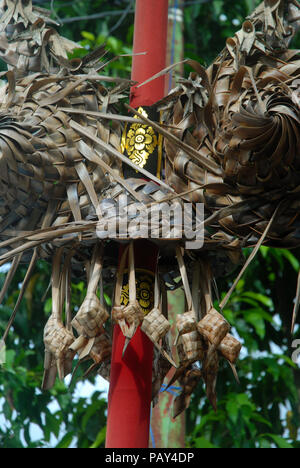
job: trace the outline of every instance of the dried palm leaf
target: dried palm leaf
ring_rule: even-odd
[[[104,305],[100,301],[96,293],[97,292],[102,272],[103,260],[103,247],[96,244],[94,250],[87,284],[88,284],[87,294],[85,299],[72,321],[72,325],[76,330],[79,335],[79,339],[82,336],[87,339],[96,337],[97,335],[102,333],[104,323],[110,317]]]
[[[134,335],[138,327],[142,322],[144,317],[144,313],[137,299],[135,274],[133,242],[132,241],[123,253],[118,271],[115,294],[115,305],[112,311],[112,317],[119,325],[125,337],[125,342],[123,350],[123,356],[131,339]],[[121,305],[121,295],[123,284],[123,280],[124,270],[127,256],[128,254],[129,280],[128,286],[129,288],[129,303],[126,305]]]
[[[205,348],[206,348],[201,337],[197,331],[191,331],[193,332],[186,333],[180,336],[178,343],[178,353],[181,366],[186,366],[187,362],[189,364],[199,360],[202,361],[204,356]]]
[[[171,356],[171,353],[167,353],[161,343],[167,343],[167,335],[171,327],[170,323],[166,317],[167,315],[167,310],[163,310],[167,308],[167,297],[161,297],[161,294],[159,286],[159,279],[157,271],[155,276],[154,297],[154,305],[152,310],[144,316],[141,326],[141,330],[145,333],[165,359],[167,359],[172,366],[176,367],[175,363]],[[164,295],[166,295],[166,291],[164,291]]]
[[[50,12],[41,8],[33,7],[31,1],[18,0],[14,1],[10,0],[1,0],[0,5],[0,15],[1,19],[0,32],[0,56],[8,65],[9,69],[14,69],[18,76],[24,76],[29,73],[38,72],[48,72],[58,70],[61,64],[61,60],[67,61],[67,54],[76,48],[82,47],[59,35],[55,29],[49,24],[57,24],[50,19]],[[73,68],[76,62],[78,68],[78,60],[73,60]]]
[[[44,330],[45,358],[44,366],[45,368],[44,376],[42,386],[43,389],[48,389],[52,387],[55,381],[57,371],[60,379],[62,379],[71,372],[72,366],[72,362],[75,352],[69,349],[74,340],[72,332],[65,327],[62,320],[62,306],[60,294],[60,285],[61,279],[60,268],[63,249],[58,249],[53,261],[52,288],[52,312],[48,320]]]
[[[154,353],[152,369],[152,403],[154,407],[158,402],[158,395],[160,392],[165,378],[172,366],[176,366],[175,363],[172,363],[171,359],[166,358],[166,356],[171,356],[171,350],[166,336],[162,340],[162,344],[160,348],[154,347]]]
[[[282,2],[271,2],[265,1],[245,23],[233,39],[228,40],[226,48],[206,72],[197,70],[191,74],[188,83],[180,83],[174,92],[174,100],[170,106],[170,97],[159,105],[164,113],[163,122],[171,125],[168,131],[185,145],[179,144],[166,135],[165,142],[167,161],[167,182],[179,192],[196,184],[200,187],[209,181],[215,181],[214,188],[194,190],[190,196],[191,200],[203,202],[206,208],[206,225],[214,229],[214,237],[223,231],[246,241],[248,245],[254,244],[263,232],[281,200],[289,200],[289,206],[273,224],[265,240],[265,244],[287,247],[300,245],[297,234],[297,214],[299,210],[299,196],[296,188],[299,184],[299,157],[296,149],[299,145],[299,108],[297,72],[300,62],[296,52],[286,50],[286,43],[292,34]],[[199,159],[190,158],[185,144],[223,170],[218,173],[210,168]],[[298,2],[287,2],[289,7],[299,8]],[[248,203],[235,210],[245,199]],[[236,245],[237,250],[241,247],[243,243]],[[223,208],[225,215],[220,216]],[[296,23],[295,11],[293,17]]]
[[[193,283],[191,292],[184,260],[180,248],[177,248],[176,252],[188,307],[190,311],[177,316],[178,337],[176,341],[180,366],[169,383],[169,387],[177,378],[185,382],[182,392],[174,402],[174,415],[178,415],[188,406],[192,390],[201,376],[205,382],[208,399],[216,410],[216,393],[215,389],[219,364],[219,354],[227,359],[237,380],[237,375],[234,365],[238,358],[241,347],[239,341],[229,334],[230,325],[218,311],[213,308],[211,284],[213,280],[212,271],[207,261],[197,262],[193,268]],[[195,373],[190,373],[196,360],[201,366],[201,372],[197,367]],[[196,375],[197,379],[191,378],[192,386],[185,379],[190,375]],[[202,317],[198,324],[195,317]],[[198,312],[193,312],[196,305]]]
[[[217,404],[216,385],[219,366],[219,359],[217,351],[210,352],[210,348],[206,358],[203,363],[202,370],[202,374],[201,374],[206,386],[206,391],[207,397],[216,412]]]
[[[106,307],[101,303],[96,293],[102,276],[103,260],[103,246],[96,244],[94,250],[89,271],[88,285],[86,298],[72,321],[72,325],[76,330],[79,336],[71,345],[70,349],[78,353],[80,361],[88,356],[93,359],[96,365],[107,359],[111,352],[111,344],[103,326],[109,317]]]
[[[182,314],[178,314],[176,317],[176,325],[178,330],[179,336],[193,331],[197,330],[197,324],[195,320],[195,315],[193,311],[189,311]]]
[[[109,359],[101,363],[97,371],[98,374],[103,378],[109,382],[110,380],[110,374],[111,360]]]
[[[176,396],[173,405],[173,417],[175,418],[189,407],[191,397],[194,390],[200,380],[202,374],[201,370],[195,368],[195,369],[192,368],[187,370],[185,374],[179,380],[181,387],[181,391],[180,395]]]
[[[228,333],[227,333],[220,343],[218,347],[218,349],[224,358],[228,360],[231,364],[235,364],[239,356],[240,351],[242,346],[240,342],[238,340]]]

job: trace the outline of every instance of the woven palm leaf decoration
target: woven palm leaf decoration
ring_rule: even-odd
[[[298,225],[299,199],[298,193],[299,181],[299,101],[299,83],[297,78],[299,62],[297,51],[286,50],[286,43],[292,36],[293,15],[288,26],[285,20],[287,7],[298,7],[297,2],[265,1],[245,23],[235,37],[227,40],[227,46],[214,63],[206,70],[193,63],[196,71],[174,91],[175,103],[167,98],[172,104],[166,106],[166,121],[178,127],[175,135],[199,152],[193,156],[166,142],[168,182],[173,186],[183,189],[201,186],[190,195],[193,201],[203,201],[209,214],[214,215],[212,220],[228,235],[233,234],[244,243],[253,244],[267,228],[277,206],[281,206],[266,235],[266,240],[271,245],[289,247],[299,245]]]
[[[155,403],[163,380],[171,366],[177,367],[173,378],[179,380],[183,390],[175,400],[174,417],[187,408],[194,388],[201,379],[205,382],[208,399],[216,409],[216,381],[220,359],[226,359],[237,378],[235,367],[242,346],[230,332],[230,325],[221,314],[235,283],[217,311],[213,299],[213,281],[237,265],[243,265],[242,247],[254,247],[250,257],[242,268],[239,278],[262,244],[290,248],[300,246],[300,172],[299,53],[287,48],[299,25],[299,4],[294,0],[265,0],[244,23],[210,67],[206,70],[195,61],[187,60],[194,70],[188,78],[181,78],[176,88],[155,107],[161,114],[161,123],[155,123],[145,113],[133,110],[130,117],[125,103],[131,81],[103,75],[105,48],[101,47],[82,59],[68,60],[68,53],[78,46],[59,35],[47,11],[32,6],[31,0],[0,0],[0,56],[8,65],[8,71],[2,75],[8,82],[1,90],[0,133],[0,263],[12,263],[0,295],[2,300],[20,263],[28,263],[28,269],[3,340],[5,340],[38,258],[52,261],[52,287],[53,309],[45,328],[45,370],[43,389],[51,388],[57,375],[62,378],[73,371],[72,360],[92,360],[90,371],[95,369],[109,381],[111,342],[108,323],[118,322],[129,343],[139,325],[155,344],[152,396]],[[109,230],[122,224],[123,213],[118,198],[125,195],[128,209],[138,204],[143,207],[133,217],[142,226],[153,208],[176,202],[181,210],[185,202],[204,203],[204,246],[199,250],[185,250],[185,238],[162,238],[154,240],[160,250],[155,301],[146,313],[137,299],[132,244],[136,236],[129,231],[121,242],[126,244],[123,265],[117,272],[119,239]],[[164,179],[159,173],[155,176],[123,154],[122,137],[128,125],[137,130],[138,136],[153,146],[163,139]],[[167,312],[166,289],[183,286],[187,308],[176,320],[178,356],[171,356],[168,334],[170,326]],[[70,282],[73,275],[87,279],[87,297],[76,313],[70,308]],[[120,303],[123,271],[128,252],[131,287],[129,306]],[[115,300],[110,318],[101,298],[102,285],[113,284],[116,277]],[[124,165],[143,177],[124,178]],[[293,322],[299,306],[298,287]],[[157,227],[162,230],[165,221],[162,216]]]
[[[75,43],[65,38],[61,37],[53,27],[56,23],[52,20],[50,11],[37,7],[33,7],[31,0],[1,0],[0,5],[1,26],[0,29],[0,57],[8,64],[8,69],[12,69],[17,76],[25,75],[29,72],[49,72],[59,68],[59,62],[64,60],[67,61],[69,52],[78,47]]]

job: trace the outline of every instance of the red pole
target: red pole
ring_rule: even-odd
[[[139,327],[129,345],[123,358],[122,353],[125,339],[118,325],[114,325],[112,357],[111,362],[110,386],[108,398],[108,413],[106,443],[106,448],[148,448],[149,438],[152,374],[153,345]],[[138,55],[133,57],[132,80],[141,83],[160,71],[165,67],[166,59],[168,12],[168,0],[136,0],[135,27],[133,53],[146,52],[146,55]],[[160,77],[141,87],[132,89],[130,103],[132,107],[150,106],[164,97],[165,77]],[[136,268],[143,268],[154,272],[156,267],[158,253],[156,247],[145,240],[135,244],[135,258]]]
[[[168,0],[136,0],[134,43],[133,50],[134,54],[146,52],[146,55],[137,55],[133,57],[132,74],[132,80],[142,83],[152,76],[164,69],[166,65],[167,43],[168,7]],[[135,108],[142,106],[150,106],[164,97],[165,76],[162,76],[139,88],[133,88],[131,98],[131,106]]]

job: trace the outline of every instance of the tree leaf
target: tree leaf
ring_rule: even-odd
[[[273,308],[273,302],[271,298],[267,296],[260,293],[252,292],[253,291],[248,291],[246,292],[245,292],[240,296],[244,297],[248,297],[253,299],[256,301],[261,303],[265,306],[269,308]]]
[[[258,336],[262,339],[265,337],[265,323],[258,309],[254,309],[250,311],[246,311],[244,315],[247,322],[251,324],[254,328]]]
[[[280,254],[287,259],[295,271],[298,273],[298,272],[300,268],[300,263],[298,259],[288,250],[281,249],[277,249],[277,254],[281,253]]]
[[[264,437],[268,437],[271,438],[278,447],[279,448],[293,448],[293,446],[289,443],[282,437],[276,434],[264,434]]]
[[[83,37],[88,40],[92,42],[94,42],[96,39],[94,34],[90,32],[86,31],[81,31],[81,33],[82,37]]]
[[[195,448],[219,448],[212,444],[206,439],[204,437],[200,437],[195,439]]]
[[[70,432],[66,434],[65,434],[63,438],[61,440],[56,446],[55,448],[69,448],[73,440],[74,436],[74,432]]]
[[[89,447],[91,448],[97,448],[105,442],[106,434],[106,427],[103,427],[99,432],[94,443]]]

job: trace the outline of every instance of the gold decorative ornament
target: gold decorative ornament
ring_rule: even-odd
[[[148,160],[149,156],[153,154],[158,145],[158,138],[153,128],[147,125],[138,123],[133,123],[128,129],[126,124],[124,131],[122,141],[122,152],[126,151],[129,158],[133,162],[138,166],[142,168],[145,166]],[[147,118],[148,118],[148,114],[141,106],[137,112]],[[136,115],[135,118],[139,118]]]

